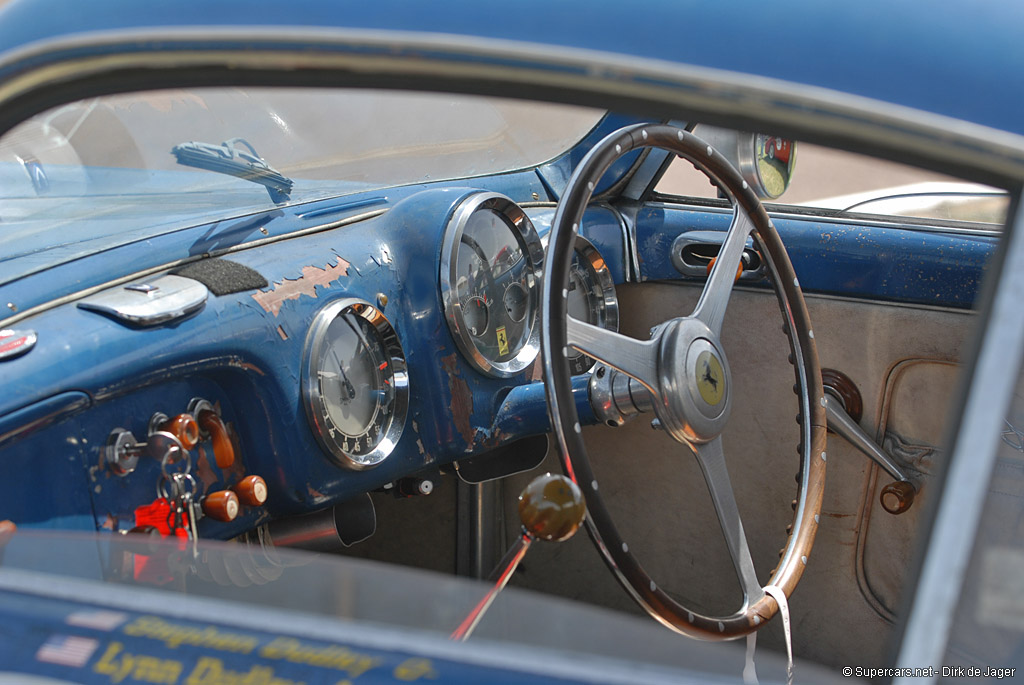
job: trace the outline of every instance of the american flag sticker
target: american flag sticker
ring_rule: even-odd
[[[53,635],[38,649],[35,656],[37,661],[75,667],[82,667],[88,662],[99,645],[98,640],[74,636]]]
[[[95,629],[109,632],[118,628],[129,619],[128,615],[120,612],[101,610],[94,611],[83,611],[75,612],[67,616],[65,623],[75,626]]]

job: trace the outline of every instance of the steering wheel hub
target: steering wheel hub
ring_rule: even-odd
[[[684,318],[675,320],[661,330],[663,342],[660,351],[659,375],[655,410],[662,424],[673,438],[682,443],[697,444],[709,441],[720,435],[728,419],[731,407],[731,377],[725,355],[715,340],[717,336],[698,319]]]

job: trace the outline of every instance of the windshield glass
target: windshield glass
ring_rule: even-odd
[[[58,107],[27,120],[0,138],[0,262],[30,256],[41,269],[85,248],[99,250],[206,221],[264,210],[269,207],[406,184],[493,174],[530,167],[551,159],[582,138],[603,116],[598,110],[485,97],[372,90],[243,88],[209,88],[190,90],[163,90],[94,98]]]

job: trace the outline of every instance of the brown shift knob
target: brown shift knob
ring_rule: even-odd
[[[208,516],[213,519],[225,522],[233,521],[238,515],[240,508],[239,500],[235,493],[229,490],[212,492],[203,500],[202,505],[203,512]]]
[[[263,478],[257,475],[251,475],[242,479],[231,488],[236,494],[241,503],[247,506],[254,507],[263,505],[266,501],[268,495],[267,486]]]
[[[566,540],[574,534],[583,520],[586,512],[585,505],[581,491],[575,483],[564,476],[548,473],[536,478],[528,484],[519,497],[519,513],[524,530],[535,538],[551,541],[559,541]]]

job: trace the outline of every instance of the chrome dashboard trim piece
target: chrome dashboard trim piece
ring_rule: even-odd
[[[106,290],[79,301],[79,308],[106,314],[123,322],[142,327],[153,326],[187,316],[201,309],[210,295],[207,287],[198,281],[177,275],[168,274],[154,279]]]

